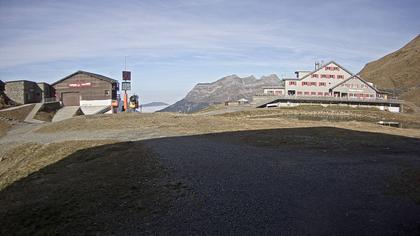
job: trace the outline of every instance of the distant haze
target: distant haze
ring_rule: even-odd
[[[390,1],[392,0],[310,1],[287,0],[283,1],[233,0],[141,0],[112,1],[108,0],[40,1],[17,1],[0,1],[0,79],[5,81],[23,79],[48,82],[52,83],[78,70],[84,70],[119,79],[124,68],[124,57],[127,56],[127,69],[132,71],[133,83],[131,94],[139,94],[141,102],[163,101],[171,104],[183,98],[197,83],[212,81],[227,75],[236,74],[241,77],[253,75],[258,78],[263,75],[276,74],[280,77],[293,75],[294,71],[300,69],[312,69],[315,60],[334,60],[355,73],[367,63],[399,48],[419,33],[420,23],[418,16],[420,9],[420,0]]]

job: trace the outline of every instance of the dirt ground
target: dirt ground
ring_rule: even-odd
[[[302,109],[258,109],[213,115],[203,113],[195,114],[155,113],[143,114],[133,113],[110,115],[81,116],[55,123],[33,124],[22,124],[11,127],[0,122],[0,128],[9,132],[0,138],[0,202],[3,206],[0,212],[2,234],[52,234],[59,233],[78,234],[125,233],[142,232],[155,233],[163,219],[173,221],[164,217],[176,210],[180,200],[201,191],[198,186],[194,191],[187,190],[195,185],[176,176],[179,170],[165,162],[167,158],[171,159],[172,149],[181,162],[184,155],[205,155],[212,158],[234,155],[245,158],[250,151],[239,153],[232,151],[237,146],[245,149],[266,152],[275,157],[280,152],[295,150],[311,153],[314,157],[327,155],[335,161],[336,153],[356,153],[369,164],[369,169],[375,167],[376,155],[381,158],[393,157],[393,161],[387,160],[385,166],[392,171],[392,176],[379,175],[380,181],[385,181],[390,189],[384,196],[392,196],[396,199],[407,198],[416,204],[420,203],[420,193],[417,187],[420,182],[419,148],[420,132],[416,125],[420,122],[418,116],[407,114],[394,114],[369,110],[349,110],[338,108],[333,112],[317,107]],[[413,128],[396,128],[377,125],[378,120],[393,120],[403,122]],[[352,165],[350,170],[360,171],[357,163]],[[146,144],[148,140],[156,140],[157,144]],[[177,150],[177,142],[181,142],[182,150]],[[402,162],[394,166],[397,156]],[[257,167],[255,163],[245,169]],[[159,149],[169,151],[160,154]],[[194,159],[189,160],[188,165],[194,163]],[[123,230],[130,225],[134,228]],[[342,168],[346,168],[346,158]]]
[[[28,105],[23,105],[19,107],[16,107],[16,109],[4,110],[0,110],[0,117],[1,117],[18,121],[23,121],[32,110],[35,105],[33,104],[26,104]]]
[[[0,155],[0,190],[23,177],[25,177],[49,165],[61,160],[74,153],[80,150],[112,143],[112,141],[106,140],[91,141],[87,140],[88,141],[68,141],[64,142],[47,144],[27,143],[19,145],[8,150]]]
[[[25,105],[20,107],[16,107],[16,109],[11,108],[3,110],[0,110],[0,137],[4,136],[14,125],[23,121],[31,111],[33,109],[34,105],[30,104],[29,105]]]
[[[11,125],[10,123],[4,120],[0,120],[0,137],[1,137],[6,134],[9,129],[10,129]]]

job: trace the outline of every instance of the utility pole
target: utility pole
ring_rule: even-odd
[[[122,73],[122,80],[123,78],[122,86],[122,90],[124,90],[124,111],[127,112],[128,106],[128,96],[127,91],[131,90],[131,73],[132,72],[128,71],[127,72],[126,61],[127,56],[125,56],[125,65],[124,70]]]

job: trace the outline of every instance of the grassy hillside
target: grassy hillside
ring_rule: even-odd
[[[369,63],[362,69],[360,73],[363,78],[377,85],[379,88],[394,92],[402,99],[415,103],[418,106],[420,106],[420,35],[419,35],[406,45],[400,49],[377,60]]]

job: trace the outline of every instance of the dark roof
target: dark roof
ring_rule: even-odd
[[[378,89],[371,85],[366,81],[361,78],[361,77],[357,75],[354,75],[350,77],[341,82],[334,86],[330,88],[331,90],[337,87],[351,79],[356,78],[357,78],[367,85],[373,89],[377,92],[381,92]]]
[[[334,61],[329,61],[331,62],[326,63],[322,66],[315,70],[309,73],[303,77],[302,78],[298,78],[295,80],[302,80],[314,73],[318,72],[320,70],[329,64],[333,63],[335,64],[342,69],[348,73],[353,76],[354,74],[346,69],[342,66]],[[290,79],[282,79],[285,80],[292,80]]]
[[[11,81],[6,81],[5,84],[10,83],[24,82],[37,83],[37,82],[26,80],[15,80]]]
[[[77,74],[83,74],[102,80],[111,83],[117,83],[118,81],[108,77],[101,75],[93,73],[80,70],[67,76],[62,79],[61,79],[57,81],[50,85],[54,85],[63,81]]]

